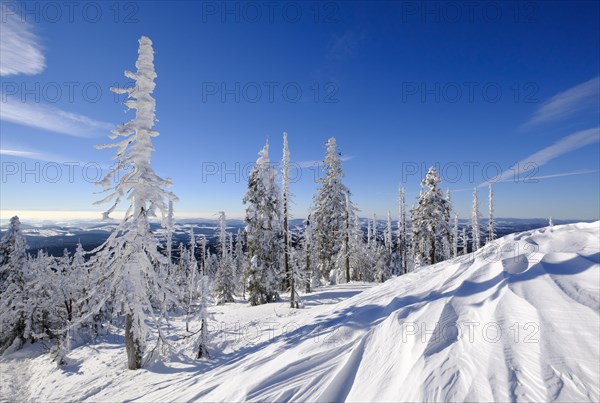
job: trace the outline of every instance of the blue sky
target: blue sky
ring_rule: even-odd
[[[111,165],[112,150],[97,151],[93,145],[105,143],[111,126],[133,117],[107,88],[128,82],[122,71],[135,68],[139,36],[148,35],[154,43],[157,77],[156,100],[159,132],[153,162],[157,174],[172,178],[181,216],[211,216],[223,209],[232,217],[242,217],[247,172],[266,140],[270,141],[272,161],[281,160],[282,131],[287,130],[297,178],[292,183],[295,217],[305,216],[313,195],[318,167],[310,162],[322,159],[326,139],[336,136],[344,162],[345,180],[363,216],[396,214],[398,186],[406,186],[409,206],[417,199],[420,180],[432,163],[440,166],[444,188],[451,188],[457,214],[465,219],[470,213],[472,187],[479,186],[482,214],[488,210],[486,180],[494,180],[496,216],[507,217],[600,218],[599,159],[599,6],[597,2],[413,2],[282,2],[273,7],[267,2],[83,2],[71,7],[60,2],[2,2],[1,194],[1,214],[36,215],[30,211],[59,211],[52,216],[72,217],[102,211],[94,180]]]

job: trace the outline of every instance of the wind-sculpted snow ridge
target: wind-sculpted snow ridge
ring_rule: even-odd
[[[252,342],[224,337],[232,333],[224,330],[210,345],[217,351],[210,361],[177,360],[138,371],[128,371],[123,367],[121,345],[81,347],[71,353],[70,358],[81,362],[65,369],[57,369],[43,355],[24,364],[31,373],[31,381],[18,390],[27,390],[33,400],[58,400],[239,401],[599,401],[600,353],[599,329],[600,291],[600,222],[557,226],[506,236],[472,254],[422,268],[374,287],[356,284],[335,286],[305,297],[305,309],[290,310],[285,303],[248,307],[239,303],[211,309],[215,321],[234,322],[242,318],[255,324],[274,323],[272,337]]]
[[[424,268],[371,289],[335,306],[330,313],[315,320],[325,328],[336,328],[337,344],[315,346],[309,341],[301,342],[283,353],[261,380],[249,390],[248,398],[262,400],[382,401],[599,401],[599,311],[600,307],[599,286],[599,222],[542,229],[504,237],[476,253]]]

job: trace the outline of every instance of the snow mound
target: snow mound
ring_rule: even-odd
[[[59,370],[44,356],[34,357],[17,369],[14,359],[4,363],[5,370],[31,374],[30,382],[20,386],[34,400],[246,401],[599,401],[600,353],[600,222],[559,226],[505,236],[475,253],[423,268],[375,287],[344,285],[327,289],[305,297],[306,308],[299,310],[284,309],[285,303],[250,307],[234,304],[214,308],[212,312],[218,320],[229,322],[245,318],[255,325],[270,323],[281,327],[270,338],[251,343],[213,340],[214,355],[210,361],[177,360],[136,371],[125,370],[123,345],[83,346],[72,352],[69,357],[81,364]],[[339,302],[341,295],[353,295]]]
[[[244,382],[248,387],[245,397],[260,400],[379,401],[599,401],[600,353],[599,313],[600,307],[599,283],[600,222],[589,224],[574,224],[509,235],[475,253],[421,269],[373,288],[337,305],[327,314],[316,320],[316,328],[332,329],[332,343],[316,344],[309,337],[287,350],[284,343],[273,361],[248,373],[251,379]]]

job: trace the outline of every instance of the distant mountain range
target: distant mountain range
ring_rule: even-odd
[[[115,227],[119,221],[75,221],[67,223],[54,223],[46,221],[32,224],[22,223],[22,229],[26,237],[30,253],[35,253],[40,249],[45,249],[50,254],[56,256],[62,255],[65,248],[72,253],[79,241],[86,250],[91,250],[104,242]],[[196,235],[206,235],[208,245],[214,244],[216,240],[215,233],[217,226],[217,219],[186,219],[175,221],[174,244],[189,242],[190,229],[193,228]],[[540,218],[527,219],[513,218],[496,218],[496,232],[498,237],[517,232],[548,226],[548,220]],[[244,220],[232,219],[227,221],[227,230],[235,235],[238,230],[243,230],[245,226]],[[295,232],[299,232],[304,224],[305,219],[291,219],[290,228]],[[151,223],[151,228],[160,238],[165,233],[158,223]],[[555,225],[578,222],[583,220],[554,220]],[[385,228],[386,220],[378,220],[378,230],[380,234]],[[0,229],[0,236],[6,231],[7,222],[2,222]],[[459,228],[469,224],[469,220],[459,220]],[[362,226],[366,229],[367,218],[361,218]],[[487,224],[487,220],[483,219],[481,223],[483,230]],[[393,229],[397,227],[393,220]]]

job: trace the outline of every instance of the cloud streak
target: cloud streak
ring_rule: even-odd
[[[45,59],[37,36],[33,33],[31,25],[26,22],[21,20],[17,15],[6,12],[5,7],[0,7],[0,76],[4,76],[20,74],[32,75],[41,73],[45,68]]]
[[[504,171],[497,177],[485,182],[481,183],[479,187],[485,186],[489,183],[502,182],[509,180],[509,178],[514,178],[514,175],[519,175],[529,172],[542,166],[554,159],[560,156],[588,145],[600,142],[600,127],[596,127],[576,132],[561,139],[555,143],[523,159]]]
[[[597,77],[569,89],[554,96],[544,103],[522,127],[525,128],[550,122],[562,120],[574,115],[579,112],[595,108],[597,110],[599,105],[598,100],[600,96],[600,77]]]
[[[100,131],[105,132],[114,128],[114,124],[95,120],[85,116],[64,111],[55,107],[42,104],[30,104],[21,102],[9,96],[0,109],[0,120],[6,121],[27,126],[78,137],[92,137]]]
[[[10,156],[28,159],[41,161],[48,162],[62,162],[73,161],[70,159],[64,158],[59,156],[35,150],[20,150],[12,148],[0,148],[0,155]]]
[[[104,132],[112,129],[114,125],[89,118],[85,116],[65,111],[49,105],[24,103],[14,98],[3,96],[0,111],[0,120],[59,133],[80,137],[89,137],[100,131]],[[0,76],[19,75],[34,75],[43,72],[46,66],[39,39],[34,33],[30,24],[20,19],[17,14],[8,12],[6,7],[0,7]]]

